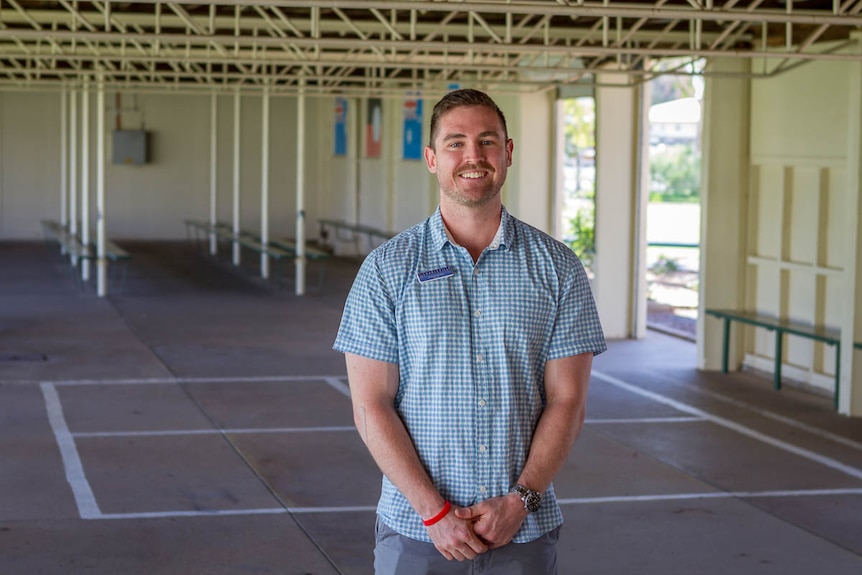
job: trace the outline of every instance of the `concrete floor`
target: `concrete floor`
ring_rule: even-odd
[[[0,575],[155,574],[371,574],[373,520],[380,475],[354,431],[342,357],[330,349],[356,262],[331,261],[324,286],[303,297],[255,278],[257,258],[248,257],[241,271],[200,255],[183,242],[122,244],[133,254],[124,291],[101,298],[79,289],[59,255],[40,244],[0,243]],[[694,368],[694,344],[652,332],[644,341],[610,341],[610,351],[596,359],[585,430],[556,483],[566,519],[559,550],[561,574],[854,575],[862,574],[862,420],[839,417],[830,410],[830,401],[788,389],[772,391],[769,380],[745,374],[698,373]]]

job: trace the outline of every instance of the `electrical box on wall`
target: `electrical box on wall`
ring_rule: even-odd
[[[147,163],[147,132],[142,130],[115,130],[113,133],[113,164],[125,164],[138,165]]]

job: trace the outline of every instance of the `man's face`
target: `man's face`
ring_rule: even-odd
[[[437,176],[441,192],[441,202],[451,202],[467,207],[480,207],[497,197],[505,181],[507,169],[511,165],[513,145],[512,140],[506,139],[502,122],[494,111],[482,106],[455,107],[439,119],[433,148],[425,147],[425,158],[429,170]]]

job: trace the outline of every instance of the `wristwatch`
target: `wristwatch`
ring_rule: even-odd
[[[520,484],[515,484],[511,489],[511,491],[519,495],[523,501],[525,510],[530,514],[539,510],[543,496],[541,492],[534,491]]]

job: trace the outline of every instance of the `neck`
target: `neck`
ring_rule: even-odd
[[[491,202],[486,206],[475,208],[447,205],[441,202],[441,215],[448,231],[456,242],[467,249],[475,262],[484,249],[491,244],[499,228],[503,206],[498,202]]]

